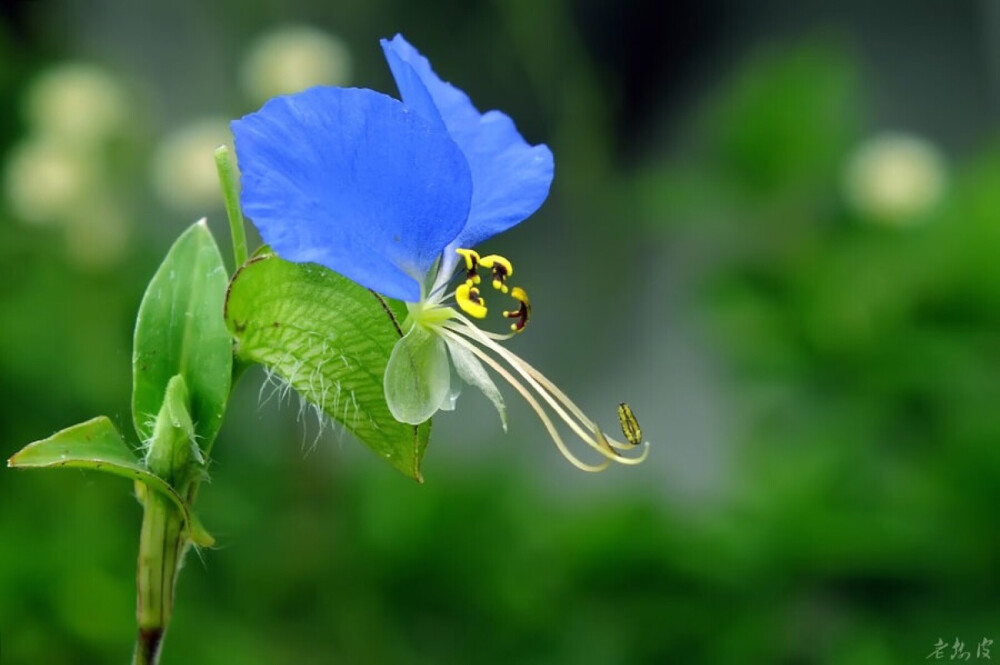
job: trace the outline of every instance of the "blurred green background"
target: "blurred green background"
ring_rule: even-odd
[[[131,329],[142,290],[174,236],[203,214],[227,247],[210,150],[226,138],[225,124],[285,87],[322,82],[395,92],[376,39],[401,31],[481,107],[507,110],[529,140],[552,146],[558,172],[549,202],[531,220],[488,244],[513,259],[535,308],[531,330],[511,345],[613,429],[616,402],[630,402],[654,448],[646,465],[584,476],[563,461],[528,408],[512,397],[511,434],[504,436],[488,402],[468,390],[456,412],[438,415],[420,486],[408,481],[351,439],[298,420],[299,405],[268,398],[259,370],[246,375],[234,394],[198,510],[220,547],[188,556],[162,663],[916,663],[932,655],[983,660],[1000,631],[1000,180],[1000,4],[989,0],[615,2],[595,0],[252,2],[34,0],[0,4],[0,266],[1,455],[6,458],[26,443],[101,413],[129,428]],[[84,472],[4,472],[0,473],[0,663],[127,663],[134,635],[134,571],[140,513],[127,482]]]

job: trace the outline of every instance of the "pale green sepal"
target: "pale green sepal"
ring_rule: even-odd
[[[505,432],[507,431],[507,421],[506,408],[502,395],[478,358],[460,343],[447,338],[447,346],[450,353],[452,362],[459,377],[467,383],[477,388],[492,402],[500,417],[502,426]]]
[[[384,392],[389,411],[398,422],[416,425],[429,420],[449,395],[451,380],[448,358],[443,338],[420,325],[414,325],[408,333],[395,344],[386,367],[384,378]]]
[[[449,389],[442,402],[439,406],[439,410],[444,411],[452,411],[456,409],[458,399],[461,395],[464,383],[453,371],[450,376]]]

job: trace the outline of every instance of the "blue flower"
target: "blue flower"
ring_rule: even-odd
[[[369,90],[324,87],[270,100],[261,110],[232,123],[243,186],[241,201],[245,214],[253,219],[265,241],[281,256],[290,261],[319,263],[383,295],[411,302],[420,300],[422,283],[435,260],[442,256],[452,268],[456,259],[454,249],[474,246],[528,218],[545,200],[553,177],[553,157],[546,145],[530,146],[520,135],[509,117],[499,111],[479,112],[464,93],[438,78],[425,58],[400,35],[381,42],[404,101]]]
[[[429,419],[437,410],[452,408],[458,391],[451,378],[452,368],[463,381],[480,389],[496,406],[506,427],[504,401],[482,364],[492,367],[528,400],[561,450],[582,469],[597,470],[612,461],[636,462],[642,458],[624,458],[619,452],[641,445],[626,432],[627,444],[610,440],[550,381],[497,343],[510,336],[483,332],[447,302],[452,298],[464,313],[482,319],[488,311],[479,289],[481,268],[492,270],[492,287],[516,300],[517,309],[503,313],[514,320],[511,335],[523,329],[531,310],[525,290],[506,285],[514,269],[507,259],[495,255],[481,256],[471,248],[523,221],[538,209],[548,195],[553,175],[553,153],[544,145],[531,146],[521,137],[511,119],[500,111],[479,112],[465,93],[439,78],[424,57],[400,35],[380,42],[403,101],[366,89],[321,87],[270,100],[258,111],[232,123],[242,183],[241,203],[245,214],[255,222],[265,242],[286,260],[321,264],[380,294],[408,302],[409,316],[403,326],[406,333],[393,350],[384,377],[386,402],[397,420],[416,424]],[[604,458],[600,464],[588,465],[570,455],[536,395]],[[464,262],[464,281],[450,292],[448,286],[459,263]],[[497,357],[515,371],[521,381],[497,361]]]

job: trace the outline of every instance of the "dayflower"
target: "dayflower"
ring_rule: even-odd
[[[636,464],[649,452],[631,413],[624,404],[620,413],[627,443],[608,438],[554,383],[499,343],[524,329],[530,317],[530,301],[523,287],[509,285],[515,267],[504,256],[481,255],[472,248],[532,215],[546,199],[553,175],[553,156],[546,145],[531,146],[521,137],[510,117],[498,111],[478,112],[464,92],[437,77],[427,60],[401,36],[380,42],[403,101],[367,89],[320,87],[270,100],[258,111],[232,123],[242,182],[241,205],[272,249],[289,261],[319,263],[382,295],[406,301],[409,312],[402,337],[392,351],[384,375],[385,398],[392,415],[403,423],[420,424],[442,409],[453,408],[460,384],[453,384],[452,368],[461,380],[481,390],[494,404],[506,429],[504,400],[483,364],[508,381],[531,406],[562,453],[579,468],[590,471],[605,469],[612,461]],[[471,319],[484,319],[488,308],[482,291],[491,287],[515,305],[503,315],[513,320],[510,334],[483,332]],[[552,413],[603,458],[596,465],[583,462],[569,451],[553,421]],[[622,452],[642,448],[639,457],[624,456]],[[488,283],[482,282],[481,270],[492,271]],[[450,286],[458,268],[458,285]]]

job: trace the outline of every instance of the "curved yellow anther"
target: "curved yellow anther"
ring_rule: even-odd
[[[504,283],[507,277],[513,275],[513,267],[510,261],[499,255],[494,255],[483,256],[479,261],[480,265],[492,269],[493,273],[493,277],[492,284],[494,288],[504,293],[508,293],[508,288]]]
[[[483,319],[487,313],[487,309],[480,296],[479,289],[474,286],[468,281],[457,287],[455,293],[455,299],[460,308],[465,312],[474,318]]]
[[[459,248],[455,251],[465,259],[466,269],[469,270],[473,270],[480,261],[480,257],[476,250]]]
[[[503,316],[507,318],[518,318],[518,322],[511,324],[511,330],[514,332],[522,332],[530,317],[531,311],[530,301],[526,292],[520,287],[514,287],[511,291],[511,296],[520,302],[520,306],[518,310],[512,311],[504,311]]]
[[[479,284],[481,280],[480,276],[476,272],[478,266],[481,262],[480,256],[475,250],[458,248],[456,253],[464,257],[467,275],[467,282],[474,284]]]

